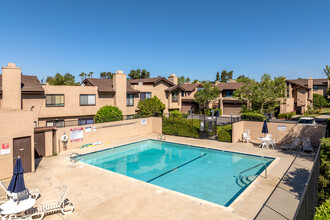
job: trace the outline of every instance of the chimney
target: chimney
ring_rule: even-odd
[[[178,85],[178,78],[175,74],[171,74],[168,78],[168,80],[172,82],[176,85]]]
[[[217,79],[215,82],[215,86],[219,85],[220,83]]]
[[[126,74],[125,74],[120,70],[116,72],[113,77],[113,87],[115,91],[114,104],[117,107],[122,111],[123,115],[125,115],[127,114],[126,109],[127,91],[127,85]]]
[[[309,93],[308,91],[309,95],[308,93],[308,99],[312,100],[313,102],[313,79],[314,78],[310,77],[308,79],[308,88],[310,88]]]
[[[22,107],[21,94],[21,68],[17,67],[16,67],[15,63],[8,63],[8,65],[3,67],[2,68],[2,96],[3,101],[2,105],[4,109],[21,109]]]

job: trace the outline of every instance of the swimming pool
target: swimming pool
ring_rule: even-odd
[[[267,167],[275,158],[264,157],[198,147],[162,141],[152,140],[146,140],[88,154],[82,155],[80,161],[92,165],[156,185],[214,203],[228,207],[253,181],[266,168],[263,166],[259,166],[243,173],[240,177],[240,172],[264,162]]]

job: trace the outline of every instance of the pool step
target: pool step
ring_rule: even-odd
[[[257,177],[257,175],[251,175],[247,176],[244,176],[240,178],[237,178],[236,182],[238,186],[239,185],[241,187],[245,187],[254,181]]]

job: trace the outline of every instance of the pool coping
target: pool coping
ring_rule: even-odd
[[[250,192],[252,192],[255,187],[258,186],[261,181],[265,179],[262,175],[265,171],[265,170],[261,172],[255,180],[236,198],[234,200],[228,207],[221,205],[202,199],[183,193],[173,190],[169,189],[150,183],[127,176],[126,175],[107,170],[84,162],[78,161],[78,164],[88,165],[90,167],[96,168],[101,170],[104,172],[109,172],[118,176],[126,177],[133,181],[143,184],[147,184],[147,186],[155,187],[160,194],[163,191],[178,195],[178,196],[190,199],[201,204],[204,204],[220,208],[228,212],[233,213],[234,209],[248,196]],[[172,141],[163,141],[165,142],[193,147],[225,152],[234,153],[252,156],[259,157],[274,159],[267,167],[267,173],[269,173],[280,160],[282,158],[276,157],[271,157],[257,153],[253,154],[239,152],[234,150],[233,151],[218,149],[211,146],[205,147],[194,145],[181,143],[177,143]],[[149,140],[153,140],[159,142],[164,142],[154,138],[146,138],[138,141],[134,141],[124,144],[120,144],[100,150],[96,149],[91,152],[80,154],[82,156],[95,153],[117,148]],[[66,158],[70,160],[70,156]],[[108,145],[107,143],[104,147]],[[269,177],[267,176],[266,180]]]

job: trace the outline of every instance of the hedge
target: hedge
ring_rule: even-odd
[[[232,125],[226,125],[222,126],[218,126],[218,140],[224,142],[232,142]]]
[[[117,107],[113,106],[106,106],[108,105],[104,106],[99,109],[94,117],[95,124],[96,123],[101,123],[114,121],[118,121],[123,119],[122,111]]]
[[[318,196],[320,204],[321,203],[330,198],[330,138],[323,138],[321,141],[321,149],[320,156],[321,160],[320,167],[319,184],[318,186],[319,192]]]
[[[280,113],[278,116],[278,118],[282,118],[289,119],[296,115],[296,113],[295,112],[291,112],[289,113]]]
[[[330,199],[327,200],[320,206],[316,208],[315,217],[314,215],[314,220],[322,220],[329,219],[330,215]]]
[[[172,135],[182,136],[186,137],[190,137],[199,138],[200,122],[198,119],[191,120],[193,119],[189,119],[178,117],[163,117],[163,125],[162,130],[163,128],[163,134]]]
[[[170,111],[170,115],[176,117],[182,117],[182,113],[178,110],[172,110],[174,111]]]
[[[242,113],[241,116],[242,120],[249,121],[262,121],[266,120],[266,116],[262,114],[258,113],[250,112],[246,113]]]
[[[219,116],[222,115],[222,109],[213,109],[214,113],[215,114],[217,113],[214,112],[218,111],[219,111]]]

